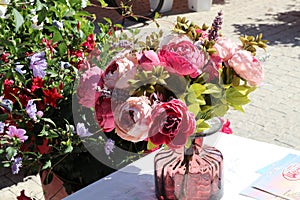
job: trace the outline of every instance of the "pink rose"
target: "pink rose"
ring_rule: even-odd
[[[106,68],[105,72],[103,74],[103,83],[107,88],[111,89],[115,88],[115,86],[119,79],[123,76],[128,72],[133,72],[133,68],[135,68],[135,66],[133,62],[127,58],[126,57],[124,58],[120,58],[111,62]],[[133,79],[133,77],[131,78],[128,77],[127,80],[132,79]],[[134,72],[133,75],[134,77]]]
[[[142,67],[141,68],[147,71],[151,71],[153,68],[154,67],[160,64],[160,61],[157,54],[152,50],[148,51],[140,52],[136,54],[138,60],[138,64]]]
[[[117,106],[115,110],[114,109],[115,121],[116,131],[118,135],[123,139],[133,142],[143,141],[144,139],[148,137],[148,132],[149,126],[151,122],[151,109],[150,102],[146,96],[142,96],[140,97],[132,97],[128,98],[125,102]]]
[[[94,107],[95,99],[97,99],[97,94],[96,89],[98,85],[98,83],[101,77],[102,71],[99,67],[92,67],[83,73],[80,79],[79,86],[78,84],[77,90],[77,94],[79,101],[80,104],[88,108]]]
[[[225,61],[228,61],[235,53],[239,49],[238,45],[233,42],[229,39],[225,38],[218,38],[218,39],[215,44],[214,47],[216,50],[216,54],[214,55],[218,56]]]
[[[251,52],[244,50],[240,50],[236,52],[236,53],[228,62],[231,68],[232,67],[238,75],[248,81],[251,86],[255,86],[259,84],[263,79],[263,71],[261,63],[251,54]]]
[[[96,121],[97,121],[100,128],[102,128],[103,132],[108,132],[112,131],[115,127],[114,122],[114,118],[111,107],[111,98],[100,97],[96,100],[95,105],[95,113]]]
[[[204,52],[199,50],[194,44],[189,41],[185,40],[179,40],[179,42],[177,42],[173,39],[171,42],[166,45],[162,46],[162,49],[158,52],[158,56],[161,62],[165,63],[166,67],[166,70],[170,72],[170,73],[174,73],[181,76],[188,75],[189,75],[193,78],[197,77],[198,75],[202,73],[202,70],[206,62],[205,56]]]
[[[171,148],[178,148],[184,146],[189,136],[193,134],[195,130],[196,124],[193,114],[188,111],[186,106],[180,99],[174,99],[168,102],[163,102],[156,104],[151,113],[153,123],[151,125],[149,131],[149,137],[152,143],[157,145],[166,144]]]

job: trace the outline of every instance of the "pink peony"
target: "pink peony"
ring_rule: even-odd
[[[111,89],[115,88],[116,83],[120,80],[119,79],[127,73],[130,72],[130,73],[134,71],[133,68],[135,68],[134,62],[125,57],[126,58],[120,58],[111,62],[106,68],[106,69],[103,75],[103,83],[107,88]],[[132,79],[134,79],[128,77],[127,80]],[[127,84],[128,83],[124,83],[126,87]],[[135,73],[133,73],[133,77],[134,76]]]
[[[240,49],[237,44],[236,44],[229,39],[221,37],[220,39],[219,37],[214,46],[214,47],[216,50],[216,54],[214,55],[218,56],[225,61],[227,61],[231,58],[232,58],[236,51]]]
[[[79,101],[80,104],[88,108],[90,108],[94,107],[95,101],[96,98],[97,100],[98,92],[96,92],[96,91],[99,81],[101,77],[102,71],[99,67],[92,67],[83,73],[80,79],[79,86],[78,84],[77,90],[77,94]]]
[[[236,53],[228,62],[229,64],[235,71],[238,75],[248,81],[251,86],[255,86],[259,84],[263,79],[263,71],[261,63],[251,54],[251,52],[244,50],[240,50],[236,52]]]
[[[111,107],[111,98],[105,98],[100,96],[96,101],[95,104],[95,113],[96,121],[97,121],[100,128],[102,128],[103,133],[104,132],[108,132],[112,131],[115,127],[114,122],[114,118]]]
[[[204,52],[199,50],[194,44],[187,40],[179,40],[179,42],[174,41],[174,38],[171,42],[166,45],[162,46],[162,49],[158,52],[158,56],[161,62],[165,63],[166,67],[166,70],[170,72],[170,73],[174,73],[181,76],[188,75],[189,75],[193,78],[197,77],[198,75],[202,73],[202,70],[206,62],[205,56]]]
[[[144,139],[148,137],[148,132],[149,126],[151,122],[151,109],[150,102],[146,96],[142,96],[140,97],[132,97],[128,98],[125,102],[116,107],[114,111],[116,131],[119,136],[123,139],[133,142],[143,141]]]
[[[156,145],[167,144],[171,148],[178,148],[184,146],[189,136],[193,134],[195,130],[196,124],[193,114],[188,111],[186,106],[180,99],[174,99],[168,102],[163,102],[156,104],[152,111],[151,115],[153,122],[149,130],[149,137],[151,142]]]
[[[147,71],[151,71],[153,68],[154,67],[160,64],[160,61],[157,54],[152,50],[148,51],[146,51],[137,53],[138,64],[142,67],[141,68]]]

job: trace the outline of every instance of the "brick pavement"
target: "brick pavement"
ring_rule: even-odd
[[[229,112],[226,117],[231,120],[234,134],[300,150],[300,136],[299,132],[300,128],[300,68],[299,64],[300,56],[300,0],[250,0],[246,1],[234,0],[225,0],[223,3],[214,1],[211,11],[201,12],[192,12],[187,9],[187,1],[178,0],[174,0],[173,10],[165,14],[162,19],[158,20],[163,28],[171,27],[176,18],[176,13],[200,24],[204,22],[211,23],[217,12],[222,9],[224,14],[223,34],[238,42],[238,36],[245,33],[256,34],[260,32],[264,32],[264,37],[269,40],[269,45],[268,52],[264,55],[269,57],[265,62],[265,79],[263,85],[256,90],[250,97],[252,101],[250,105],[246,106],[245,113],[235,112]],[[7,200],[15,199],[22,189],[26,189],[26,195],[39,199],[43,199],[42,190],[40,185],[40,181],[38,176],[25,177],[24,181],[22,175],[16,177],[8,175],[8,171],[0,170],[0,199]],[[96,9],[87,8],[92,12],[97,13],[98,20],[101,16],[110,17],[117,21],[120,20],[114,11],[104,11],[98,8]],[[156,26],[152,23],[142,27],[143,31]],[[132,23],[126,21],[125,25],[132,25]]]

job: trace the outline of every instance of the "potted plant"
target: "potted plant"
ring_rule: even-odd
[[[88,1],[70,0],[50,1],[46,0],[26,1],[18,1],[2,0],[0,4],[0,106],[0,157],[1,167],[10,167],[13,174],[17,174],[20,170],[25,170],[27,175],[41,173],[42,179],[45,185],[58,178],[63,182],[67,193],[71,193],[116,170],[100,162],[89,153],[83,143],[80,134],[86,134],[88,130],[79,123],[75,123],[73,117],[73,108],[72,103],[76,88],[74,84],[82,69],[86,67],[92,60],[96,60],[100,48],[113,39],[115,27],[110,24],[103,24],[99,23],[100,33],[95,35],[93,21],[96,17],[83,10],[89,3]],[[106,140],[97,140],[98,144],[103,145],[101,151],[105,151]],[[122,162],[119,167],[124,166],[127,162]],[[120,138],[115,138],[116,144]],[[103,66],[106,61],[101,61]],[[94,131],[92,126],[89,131]]]

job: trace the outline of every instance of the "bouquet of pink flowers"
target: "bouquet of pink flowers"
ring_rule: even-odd
[[[106,66],[104,71],[95,66],[81,72],[82,73],[77,90],[77,96],[81,105],[88,108],[92,108],[98,125],[107,137],[111,145],[116,134],[122,139],[136,143],[141,142],[147,142],[148,151],[161,145],[166,145],[171,148],[178,148],[188,144],[191,136],[200,133],[210,127],[205,121],[211,118],[224,116],[230,108],[243,111],[243,106],[250,102],[248,95],[263,81],[263,70],[261,62],[256,58],[256,47],[266,48],[266,40],[262,40],[262,35],[241,37],[241,44],[237,44],[220,34],[223,13],[219,12],[211,27],[205,25],[201,27],[178,17],[177,22],[172,33],[165,35],[161,32],[152,34],[146,37],[146,41],[128,40],[120,40],[112,46],[121,50]],[[230,121],[225,121],[222,131],[228,133],[232,133],[229,127]],[[113,146],[110,146],[109,153],[113,152]]]

